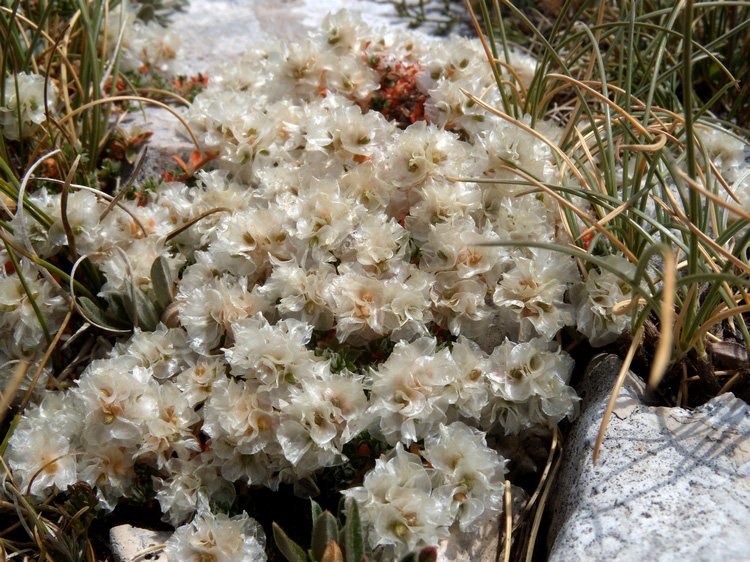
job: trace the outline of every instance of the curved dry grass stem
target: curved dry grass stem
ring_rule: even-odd
[[[148,232],[145,226],[133,212],[119,202],[115,202],[116,206],[127,214],[141,231],[144,237],[148,236]],[[98,189],[84,185],[71,183],[70,187],[91,192],[104,199],[111,202],[113,198],[113,196]],[[35,176],[34,179],[42,180],[55,183],[62,184],[64,180],[58,180],[58,179]],[[102,220],[101,215],[99,220]]]
[[[618,395],[635,354],[642,341],[645,327],[641,325],[634,336],[620,370],[614,387],[607,406],[605,410],[599,432],[595,444],[592,457],[592,461],[595,466],[609,420],[615,405]]]
[[[661,150],[666,146],[667,140],[667,134],[661,133],[656,136],[655,142],[648,144],[638,144],[628,145],[624,144],[619,146],[619,150],[626,150],[650,153],[655,153]]]
[[[522,99],[525,100],[527,96],[527,90],[519,76],[516,70],[509,64],[499,59],[493,59],[495,63],[501,65],[508,73],[512,75],[515,80],[522,95]]]
[[[127,101],[131,101],[147,103],[151,104],[166,110],[172,114],[184,127],[187,131],[197,151],[201,152],[201,147],[199,142],[192,129],[186,121],[178,112],[168,105],[151,98],[136,96],[125,95],[123,96],[115,96],[98,99],[83,105],[73,110],[60,120],[60,125],[64,125],[69,120],[80,113],[97,105]]]
[[[67,214],[67,206],[69,190],[72,181],[74,177],[81,159],[80,153],[75,159],[65,179],[62,190],[61,197],[61,220],[63,228],[65,232],[71,259],[76,260],[78,256],[76,250],[75,237],[69,222]]]
[[[26,496],[30,496],[30,490],[36,478],[48,467],[54,464],[58,461],[66,457],[71,456],[79,456],[87,454],[91,454],[86,452],[69,452],[54,458],[50,460],[43,465],[34,473],[27,486],[25,494]]]
[[[589,86],[584,82],[568,76],[556,73],[550,73],[547,77],[555,78],[579,87],[591,94],[600,101],[606,104],[616,111],[651,142],[652,140],[649,130],[642,125],[636,118],[627,111],[593,88]],[[601,82],[594,83],[601,85]]]
[[[90,256],[97,255],[107,255],[107,252],[93,252],[79,257],[73,265],[71,269],[70,278],[70,291],[76,311],[90,324],[108,332],[125,334],[131,332],[131,330],[111,328],[98,323],[89,316],[78,303],[75,295],[74,286],[75,272],[82,261]]]
[[[662,297],[660,319],[660,333],[659,338],[652,362],[648,383],[652,390],[656,388],[662,379],[670,362],[673,345],[676,285],[677,277],[677,259],[671,249],[665,247],[663,252],[664,266]]]
[[[527,502],[519,521],[524,520],[526,516],[533,506],[537,499],[541,494],[552,466],[554,457],[558,450],[559,446],[559,429],[555,426],[553,430],[552,440],[546,463],[540,479],[534,492]]]
[[[185,224],[170,232],[165,239],[165,243],[169,241],[183,232],[199,221],[206,217],[219,212],[232,212],[232,210],[228,208],[224,207],[219,207],[205,212],[187,222]]]
[[[750,274],[750,266],[734,256],[725,249],[717,244],[713,239],[701,231],[682,211],[679,204],[667,188],[665,193],[673,208],[668,207],[656,197],[652,198],[658,203],[661,203],[667,210],[675,216],[706,245],[746,273]],[[708,256],[704,254],[707,261],[713,262]]]
[[[55,149],[40,158],[34,162],[23,176],[18,192],[16,215],[19,224],[17,229],[25,248],[26,252],[37,269],[42,275],[52,286],[57,287],[62,295],[66,300],[70,301],[70,296],[65,292],[57,281],[52,276],[46,268],[40,266],[37,261],[39,258],[31,243],[26,230],[24,216],[25,209],[24,204],[24,199],[26,188],[35,169],[47,159],[61,152],[61,149]]]
[[[463,88],[459,88],[463,93],[477,104],[485,109],[520,128],[545,143],[566,163],[571,171],[576,177],[584,189],[591,190],[584,177],[564,151],[563,151],[553,142],[542,134],[498,109],[493,107],[475,96]],[[560,170],[560,176],[564,175],[564,170]]]
[[[533,558],[534,548],[536,544],[536,540],[544,511],[546,501],[562,461],[562,454],[560,454],[555,462],[546,482],[535,513],[529,538],[525,561],[532,562]],[[559,451],[562,453],[562,446]],[[553,430],[557,431],[556,426]]]
[[[726,319],[742,314],[750,312],[750,304],[745,305],[729,309],[717,314],[711,316],[699,329],[689,342],[688,341],[687,349],[691,349],[696,346],[697,342],[705,335],[712,326]]]

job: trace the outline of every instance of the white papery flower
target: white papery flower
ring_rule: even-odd
[[[462,416],[479,420],[483,411],[489,402],[490,390],[486,375],[489,369],[489,361],[488,357],[477,344],[464,336],[460,336],[451,348],[451,355],[458,368],[459,373],[452,385],[458,395],[456,407]]]
[[[420,268],[432,272],[452,271],[460,278],[467,279],[479,275],[483,276],[486,283],[491,284],[498,278],[508,261],[508,250],[502,247],[487,245],[501,240],[498,234],[492,230],[490,224],[481,231],[469,218],[453,223],[439,223],[432,225],[427,240],[420,248]]]
[[[577,328],[582,334],[586,335],[590,344],[596,347],[608,344],[616,340],[619,335],[630,328],[631,320],[631,315],[627,313],[615,315],[613,311],[616,305],[621,305],[630,301],[632,294],[632,289],[621,278],[610,271],[592,269],[589,273],[586,283],[576,288],[575,297],[578,301],[577,312]],[[627,277],[634,278],[636,266],[622,256],[610,255],[601,259]]]
[[[170,381],[165,381],[158,388],[159,411],[156,417],[145,422],[141,442],[137,456],[150,460],[155,459],[156,463],[159,468],[164,466],[173,453],[177,454],[180,458],[186,458],[192,453],[200,450],[200,444],[194,433],[195,427],[200,420],[199,414],[195,412],[180,389]]]
[[[342,457],[342,447],[356,435],[365,429],[369,423],[369,418],[366,414],[367,400],[361,380],[340,375],[330,374],[324,378],[304,380],[301,385],[301,389],[291,392],[289,399],[281,402],[282,418],[278,431],[278,438],[285,457],[293,465],[296,476],[302,477],[322,468],[339,462]]]
[[[355,166],[341,176],[339,180],[339,185],[341,192],[347,199],[362,205],[370,212],[383,211],[389,206],[392,198],[398,194],[398,188],[394,185],[377,177],[376,168],[372,161],[365,161]],[[395,217],[395,213],[388,213],[389,216]],[[403,209],[402,214],[406,214],[406,209]]]
[[[479,213],[482,208],[482,192],[476,184],[467,182],[451,182],[435,179],[428,179],[425,183],[417,192],[419,199],[411,208],[405,222],[406,226],[414,237],[422,241],[427,241],[432,226],[441,223],[453,224],[471,217],[479,218]]]
[[[294,223],[293,232],[294,236],[305,241],[314,251],[327,252],[335,252],[352,229],[359,222],[358,215],[364,214],[364,208],[353,204],[342,196],[338,184],[334,181],[323,181],[312,178],[308,192],[299,196],[297,208],[291,218]]]
[[[270,301],[277,302],[276,308],[280,316],[284,318],[295,318],[312,326],[316,329],[326,331],[332,329],[334,317],[325,299],[325,288],[336,274],[334,266],[327,264],[322,264],[315,270],[306,270],[298,265],[293,259],[285,262],[274,262],[274,269],[264,285],[259,289]]]
[[[429,436],[425,440],[423,456],[436,470],[434,496],[441,499],[446,509],[455,517],[462,531],[468,531],[471,525],[479,525],[501,510],[505,485],[505,465],[507,461],[495,451],[487,447],[484,433],[461,422],[455,422],[447,426],[441,424],[438,434]]]
[[[485,150],[489,159],[489,169],[499,170],[500,167],[510,164],[531,175],[542,182],[555,184],[559,182],[559,170],[555,163],[552,150],[548,144],[513,124],[494,118],[492,128],[486,129],[482,134],[477,136],[477,141]],[[546,136],[550,137],[550,142],[554,142],[554,136],[559,134],[559,127],[549,124],[545,129]],[[495,177],[506,179],[519,179],[513,172],[506,171],[496,173]],[[530,116],[526,115],[521,120],[525,125],[529,126],[531,122]]]
[[[28,262],[25,258],[19,258],[20,272],[27,284],[29,293],[25,290],[18,274],[5,266],[0,271],[0,341],[2,352],[14,357],[30,358],[35,356],[42,357],[46,348],[45,335],[29,294],[45,319],[48,331],[53,334],[61,324],[68,307],[62,295],[44,278],[39,273],[36,267]]]
[[[455,135],[419,120],[395,138],[385,158],[389,168],[381,173],[381,178],[400,187],[415,187],[421,184],[429,177],[441,176],[445,174],[456,175],[469,175],[482,168],[476,159],[479,153],[474,151],[464,143],[460,142]]]
[[[424,70],[417,75],[417,83],[421,91],[426,92],[434,87],[440,78],[454,82],[462,79],[479,75],[486,76],[485,67],[485,55],[480,45],[475,41],[454,35],[444,41],[429,42],[429,57],[422,57]]]
[[[288,239],[289,226],[286,222],[286,215],[277,207],[269,209],[261,208],[251,208],[239,211],[221,221],[210,234],[211,240],[207,253],[214,267],[220,271],[225,271],[237,276],[247,277],[252,281],[265,279],[271,268],[269,259],[286,260],[291,259],[295,252]]]
[[[71,391],[78,404],[78,409],[83,412],[84,429],[81,436],[87,445],[103,445],[114,441],[122,442],[127,446],[133,446],[141,439],[143,422],[155,419],[159,412],[158,386],[150,369],[138,365],[138,360],[134,358],[122,357],[111,360],[95,360],[86,369],[78,381],[78,387]]]
[[[349,271],[331,279],[326,290],[326,296],[329,307],[334,313],[336,320],[336,335],[339,341],[345,341],[349,339],[363,341],[371,340],[386,333],[384,308],[387,303],[385,282],[353,271]]]
[[[231,366],[233,375],[254,381],[270,390],[277,388],[282,384],[295,384],[299,380],[312,376],[314,371],[308,369],[316,362],[325,367],[325,362],[316,359],[313,352],[305,347],[312,334],[312,326],[293,319],[282,320],[275,325],[271,325],[261,314],[235,323],[232,328],[235,338],[234,347],[224,350],[228,362]]]
[[[179,373],[174,379],[175,384],[183,393],[190,406],[193,407],[201,403],[207,399],[211,393],[214,385],[216,381],[222,379],[225,374],[227,366],[222,357],[201,357],[195,365]]]
[[[435,318],[438,324],[448,329],[455,335],[461,334],[470,337],[477,336],[487,330],[492,311],[485,298],[488,288],[486,281],[480,275],[463,280],[455,271],[445,271],[435,274],[435,281],[430,290],[430,295],[435,313]]]
[[[351,52],[359,52],[363,47],[367,37],[371,31],[358,13],[342,9],[325,16],[320,26],[320,32],[317,37],[321,49],[327,49],[342,55]]]
[[[167,478],[154,478],[154,488],[156,492],[156,497],[164,514],[163,519],[176,527],[190,518],[193,513],[212,504],[229,505],[234,501],[236,495],[235,488],[219,475],[213,453],[205,452],[190,459],[173,458],[168,461],[165,467]]]
[[[552,199],[544,196],[536,197],[530,195],[522,196],[510,195],[516,190],[508,189],[507,185],[496,185],[488,184],[483,192],[483,201],[485,213],[492,222],[495,232],[499,234],[502,240],[542,242],[555,242],[555,231],[559,222],[559,218],[556,202],[553,207],[546,203]]]
[[[25,138],[32,135],[46,119],[45,110],[45,77],[37,74],[29,74],[22,72],[18,74],[7,76],[4,82],[4,98],[0,107],[0,127],[4,136],[11,140],[18,140],[20,131],[20,137]],[[56,87],[50,78],[47,82],[47,108],[51,114],[56,103]]]
[[[505,273],[497,285],[493,294],[493,301],[500,310],[501,326],[512,337],[524,341],[537,335],[550,339],[564,326],[574,324],[573,306],[564,302],[564,297],[569,285],[580,279],[575,264],[570,256],[550,250],[531,248],[529,257],[517,252],[513,254],[515,269]]]
[[[146,332],[136,328],[132,337],[126,342],[118,342],[110,355],[112,359],[119,357],[137,358],[140,366],[150,368],[154,377],[161,380],[169,378],[193,365],[195,360],[195,353],[188,347],[186,331],[181,328],[166,328],[161,322],[154,331]]]
[[[323,72],[322,76],[325,89],[343,95],[347,96],[363,105],[367,103],[369,95],[379,88],[379,74],[370,67],[361,54],[353,54],[346,56],[337,56],[331,53],[323,53],[318,64]]]
[[[107,32],[105,39],[108,56],[112,60],[119,42],[119,63],[122,71],[140,71],[145,66],[154,66],[164,73],[169,69],[168,61],[174,57],[180,45],[180,39],[176,32],[162,27],[153,21],[146,23],[137,18],[137,9],[129,0],[119,4],[109,12]]]
[[[389,260],[399,257],[405,252],[408,232],[392,218],[388,218],[384,213],[374,213],[365,215],[344,243],[343,248],[338,257],[343,261],[350,262],[358,262],[365,270],[376,274],[381,271]]]
[[[488,81],[490,73],[483,73],[455,81],[439,80],[429,91],[429,97],[425,107],[425,114],[431,122],[445,129],[466,134],[475,135],[481,132],[487,128],[485,121],[492,118],[491,114],[468,97],[462,90],[466,90],[472,95],[482,100],[491,106],[496,106],[501,100],[500,96]]]
[[[363,520],[371,530],[368,534],[370,545],[373,549],[381,545],[388,545],[387,552],[394,560],[409,551],[417,550],[426,546],[434,546],[449,535],[448,528],[452,521],[451,515],[439,500],[432,496],[432,470],[425,468],[419,456],[406,452],[400,445],[376,461],[376,467],[366,474],[362,486],[345,490],[341,493],[359,503]]]
[[[109,252],[107,256],[97,256],[92,259],[100,268],[107,280],[102,287],[100,294],[105,295],[116,293],[123,294],[129,294],[132,282],[139,289],[148,294],[153,294],[153,288],[151,276],[151,268],[155,260],[160,257],[164,257],[173,278],[177,278],[177,272],[185,262],[185,258],[180,254],[172,256],[164,246],[164,239],[153,236],[137,239],[123,248],[128,264],[118,251]]]
[[[267,393],[254,391],[253,386],[245,381],[238,381],[225,377],[215,382],[210,396],[204,405],[202,431],[216,441],[222,440],[226,444],[230,444],[237,455],[253,455],[276,441],[276,429],[279,423],[278,414],[271,404]],[[220,455],[223,459],[226,455]]]
[[[488,413],[491,423],[498,422],[504,427],[506,434],[514,433],[537,424],[554,426],[566,416],[571,420],[578,412],[578,399],[574,390],[567,385],[575,362],[553,342],[548,342],[540,338],[534,338],[528,342],[517,344],[507,340],[494,349],[490,357],[489,371],[487,377],[492,393]]]
[[[96,444],[84,441],[84,452],[79,461],[79,479],[96,488],[99,505],[108,511],[113,510],[120,499],[129,495],[135,483],[134,457],[135,451],[134,443],[130,447],[117,440]]]
[[[238,320],[252,316],[257,313],[267,311],[271,305],[260,293],[257,286],[248,290],[248,279],[227,274],[218,276],[204,265],[199,263],[189,267],[184,276],[175,300],[178,306],[180,322],[187,331],[191,348],[202,354],[208,354],[220,343],[221,339],[231,328],[232,324]]]
[[[170,562],[202,562],[209,560],[216,562],[264,562],[267,558],[265,552],[265,537],[262,527],[244,512],[231,518],[224,513],[214,514],[206,509],[201,509],[195,516],[191,523],[179,527],[165,545],[165,552]]]
[[[100,251],[108,247],[110,242],[103,240],[99,217],[104,208],[100,203],[96,195],[87,191],[75,191],[69,193],[66,208],[66,214],[67,220],[74,237],[77,251],[82,254],[92,252]],[[49,230],[49,241],[59,248],[68,245],[68,240],[60,217],[61,211],[53,217],[55,220]]]
[[[459,371],[448,349],[436,351],[437,343],[435,339],[424,337],[411,343],[399,342],[387,360],[372,372],[371,405],[368,411],[379,421],[378,430],[391,445],[401,442],[408,444],[422,439],[441,423],[446,421],[446,410],[458,401],[458,394],[454,387]]]
[[[6,458],[21,492],[30,494],[40,500],[50,495],[55,488],[63,491],[78,480],[77,469],[77,460],[73,453],[68,436],[58,431],[58,423],[63,420],[44,419],[38,410],[34,412],[29,412],[18,425],[9,442],[9,448]],[[71,413],[66,412],[66,418]]]

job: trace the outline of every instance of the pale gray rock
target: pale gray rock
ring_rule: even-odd
[[[170,537],[172,533],[154,531],[135,527],[126,524],[114,527],[110,531],[110,542],[115,562],[167,562],[167,557],[162,550],[153,548],[164,544]]]
[[[611,561],[706,561],[750,559],[750,534],[747,526],[750,519],[750,410],[747,404],[727,392],[691,412],[680,408],[649,407],[643,400],[643,382],[629,372],[610,420],[596,467],[592,463],[592,453],[605,408],[622,362],[617,356],[607,355],[593,360],[579,390],[583,396],[582,413],[566,440],[563,460],[550,504],[552,519],[548,543],[551,547],[549,560],[553,562],[606,560]]]

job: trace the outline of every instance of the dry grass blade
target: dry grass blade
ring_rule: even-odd
[[[102,221],[120,200],[128,190],[134,181],[141,169],[147,153],[147,145],[145,145],[140,149],[135,166],[129,178],[123,187],[117,191],[116,195],[111,200],[106,208],[102,212],[99,217],[99,220]],[[142,227],[145,235],[147,235],[145,228]]]
[[[41,361],[25,395],[21,405],[18,412],[22,414],[31,399],[34,388],[47,362],[51,356],[72,317],[72,315],[74,308],[71,306],[68,311],[52,341],[48,347],[44,356]],[[54,377],[50,377],[51,382]]]
[[[546,483],[548,476],[553,465],[553,459],[559,448],[559,431],[556,426],[553,430],[553,437],[545,467],[543,471],[536,489],[528,501],[521,516],[520,520],[524,520],[526,516],[533,506],[537,499],[540,495]]]
[[[595,467],[609,419],[613,411],[620,390],[636,352],[642,341],[644,332],[643,324],[638,330],[635,335],[618,374],[618,376],[603,417],[600,429],[594,447],[592,461]]]
[[[504,500],[505,516],[505,537],[504,558],[504,562],[509,562],[510,560],[512,541],[513,522],[512,505],[511,484],[509,480],[505,480]]]
[[[183,232],[199,221],[208,216],[220,212],[232,212],[230,208],[220,207],[205,212],[198,216],[192,219],[183,225],[174,230],[169,233],[165,239],[165,242],[169,242],[169,241]]]
[[[546,482],[537,507],[531,529],[526,555],[526,562],[532,562],[534,550],[536,543],[536,539],[539,529],[547,498],[562,460],[562,455],[560,455],[555,462],[549,477]]]
[[[664,261],[665,269],[663,277],[663,284],[660,323],[660,333],[649,376],[649,386],[652,390],[656,388],[663,377],[670,361],[673,343],[675,311],[675,301],[677,272],[676,257],[670,248],[665,248],[664,255]]]
[[[490,112],[513,124],[528,133],[537,138],[546,144],[566,163],[568,167],[578,180],[584,189],[591,190],[583,175],[564,151],[560,149],[557,145],[542,134],[498,109],[493,107],[463,88],[459,88],[463,93],[476,104]]]
[[[0,423],[2,422],[7,414],[7,411],[20,386],[21,382],[24,378],[29,369],[30,365],[27,361],[21,360],[18,365],[11,379],[8,383],[3,391],[0,403]]]
[[[632,262],[638,262],[633,253],[608,230],[598,224],[594,218],[584,212],[551,189],[529,175],[517,169],[506,166],[501,166],[497,168],[515,174],[529,182],[537,186],[537,187],[557,200],[561,205],[566,207],[586,222],[591,223],[596,230],[601,233],[615,246]]]
[[[161,552],[165,548],[165,544],[160,544],[158,545],[154,545],[140,551],[133,555],[130,562],[136,562],[149,554],[156,552]]]
[[[700,328],[693,337],[688,344],[688,349],[693,348],[697,343],[708,331],[714,325],[726,319],[742,314],[750,312],[750,304],[729,309],[710,317]]]
[[[67,205],[70,186],[75,174],[81,159],[81,155],[77,155],[65,179],[62,190],[60,203],[61,207],[61,222],[67,238],[69,252],[72,259],[76,260],[78,256],[76,250],[75,237],[72,229],[70,225],[67,213]]]
[[[184,127],[187,131],[197,151],[201,151],[200,144],[192,129],[182,115],[173,108],[168,105],[151,98],[136,96],[124,95],[126,96],[115,96],[92,101],[77,108],[66,115],[59,123],[61,126],[80,113],[94,106],[119,102],[130,101],[148,103],[166,110],[172,114]]]

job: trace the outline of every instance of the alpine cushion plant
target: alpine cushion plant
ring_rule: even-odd
[[[316,494],[326,471],[354,465],[354,445],[370,439],[373,461],[338,487],[356,504],[368,537],[364,550],[387,559],[435,545],[453,529],[472,530],[500,511],[506,494],[506,460],[487,444],[533,427],[550,427],[575,416],[578,400],[569,383],[574,362],[556,339],[561,329],[575,326],[596,345],[609,343],[657,309],[661,283],[645,265],[655,250],[627,245],[628,240],[652,241],[658,233],[682,249],[680,225],[665,220],[665,205],[679,218],[666,173],[678,179],[679,159],[666,156],[658,133],[671,143],[682,120],[638,101],[589,104],[586,79],[545,75],[552,58],[534,59],[505,47],[507,59],[489,73],[481,42],[455,38],[430,44],[414,32],[371,30],[356,16],[339,11],[303,43],[260,43],[239,62],[219,69],[187,112],[189,131],[200,144],[196,163],[215,155],[213,170],[198,172],[194,181],[164,181],[128,199],[129,183],[112,195],[92,185],[60,154],[58,176],[8,175],[3,185],[22,210],[5,210],[0,294],[21,296],[19,307],[10,297],[0,299],[4,321],[35,335],[36,346],[4,345],[4,361],[31,363],[28,405],[4,444],[11,488],[27,496],[24,510],[85,482],[106,512],[125,501],[155,501],[176,532],[165,548],[171,560],[208,557],[262,560],[263,534],[243,508],[254,487],[292,485],[298,493]],[[578,127],[545,119],[545,81],[555,80],[579,93],[586,120]],[[80,353],[77,372],[69,371],[38,344],[61,340]],[[741,209],[715,217],[731,236],[741,235]],[[642,190],[654,183],[663,188],[652,209]],[[74,309],[89,325],[74,319],[76,336],[64,335]],[[97,49],[112,48],[112,33],[103,30]],[[614,146],[624,154],[623,172],[612,165]],[[109,22],[130,13],[125,5],[108,11]],[[121,30],[116,41],[126,50],[129,37]],[[581,268],[565,251],[595,266]],[[52,143],[38,129],[29,138]],[[633,192],[623,207],[620,193]]]
[[[235,507],[245,486],[292,484],[310,491],[320,470],[351,462],[343,450],[367,431],[384,452],[351,495],[359,503],[370,546],[386,557],[433,545],[454,525],[466,530],[499,512],[505,490],[505,460],[486,445],[486,432],[511,434],[539,424],[550,427],[575,415],[577,398],[568,385],[573,362],[551,337],[576,318],[564,293],[577,282],[573,261],[544,254],[570,274],[553,280],[536,251],[508,250],[479,245],[505,238],[559,240],[557,205],[551,197],[527,195],[500,166],[509,158],[551,182],[556,169],[550,148],[517,128],[488,126],[484,111],[456,94],[463,87],[496,102],[477,43],[457,38],[433,53],[416,34],[371,30],[357,17],[344,12],[327,17],[321,31],[302,44],[258,46],[241,63],[219,71],[189,109],[188,122],[205,151],[216,155],[217,170],[199,173],[194,186],[168,181],[114,206],[98,192],[72,181],[29,187],[23,200],[30,211],[9,216],[6,232],[8,261],[3,277],[9,283],[22,273],[31,295],[52,336],[62,331],[53,305],[66,311],[71,304],[115,344],[83,364],[65,391],[35,386],[35,399],[18,420],[5,452],[15,485],[37,503],[83,481],[93,489],[105,511],[130,498],[156,498],[166,520],[180,529],[166,548],[173,558],[195,550],[203,537],[252,524]],[[93,291],[73,280],[73,291],[52,285],[31,264],[59,263],[61,255],[74,265],[68,277],[99,279]],[[477,344],[477,336],[495,330],[497,341]],[[42,297],[41,287],[60,297],[59,305]],[[477,177],[483,181],[456,183],[452,176]],[[153,486],[143,487],[143,470],[152,475]],[[237,549],[261,548],[249,538]],[[396,497],[382,491],[394,484],[400,491]],[[8,361],[22,357],[8,346]],[[41,354],[22,358],[38,365]],[[55,434],[44,431],[56,419]]]

